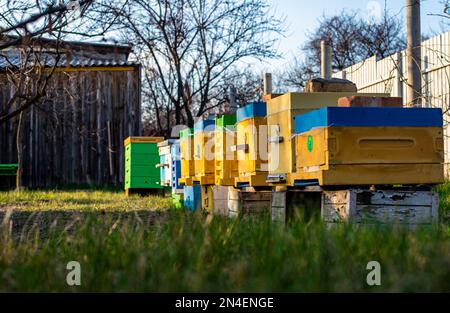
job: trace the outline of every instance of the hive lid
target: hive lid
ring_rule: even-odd
[[[239,122],[246,119],[254,117],[265,117],[267,112],[266,109],[266,103],[264,102],[259,101],[257,102],[251,102],[242,107],[237,110],[237,122]]]
[[[374,107],[326,107],[303,114],[295,116],[295,133],[302,133],[317,127],[338,126],[352,126],[356,127],[373,126],[384,126],[425,127],[443,127],[442,110],[438,108],[396,108]]]
[[[390,94],[380,93],[363,93],[341,92],[318,92],[314,93],[294,92],[290,92],[268,100],[267,103],[267,115],[271,115],[280,112],[288,110],[304,110],[317,109],[323,107],[330,107],[337,106],[338,99],[342,97],[357,96],[388,97]]]
[[[215,124],[215,120],[213,119],[203,119],[205,120],[200,120],[195,123],[194,128],[194,132],[209,130],[209,131],[214,130]]]
[[[162,141],[164,141],[164,137],[129,137],[124,140],[124,146],[125,146],[131,143],[158,143]]]
[[[158,147],[162,147],[169,146],[175,143],[176,141],[176,139],[169,139],[165,140],[161,142],[158,143]]]

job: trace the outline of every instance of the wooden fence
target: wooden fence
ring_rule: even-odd
[[[16,163],[18,159],[17,146],[22,152],[22,185],[28,187],[42,187],[56,185],[84,184],[122,186],[124,174],[124,157],[123,140],[130,135],[137,136],[141,134],[140,66],[127,67],[60,69],[51,79],[46,96],[39,105],[33,107],[22,114],[22,120],[19,125],[20,116],[18,116],[0,125],[0,163]],[[0,112],[15,88],[7,81],[5,74],[0,74]],[[21,137],[20,144],[16,143],[18,128],[21,124]]]

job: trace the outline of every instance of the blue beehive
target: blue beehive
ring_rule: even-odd
[[[264,102],[250,102],[245,105],[245,106],[238,108],[236,115],[237,119],[236,117],[237,122],[239,122],[246,119],[254,117],[266,117],[267,113],[266,107],[266,103]]]
[[[160,176],[161,186],[171,187],[172,185],[171,180],[172,182],[172,166],[171,147],[174,143],[176,139],[169,139],[162,142],[158,143],[158,147],[160,159],[160,163],[156,166],[160,168]]]
[[[184,186],[184,207],[187,209],[194,211],[201,209],[201,187],[199,186]]]
[[[181,172],[180,151],[180,144],[179,140],[176,140],[171,146],[171,173],[172,177],[171,182],[172,193],[175,193],[177,189],[182,189],[182,188],[179,184],[178,180],[179,180],[181,176]]]
[[[442,127],[443,123],[442,118],[442,110],[437,108],[396,108],[374,107],[326,107],[306,113],[295,116],[295,133],[302,133],[318,127],[338,126],[363,127],[389,126],[393,127],[397,126],[410,127]]]

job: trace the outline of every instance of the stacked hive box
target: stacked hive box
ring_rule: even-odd
[[[288,185],[292,185],[291,175],[296,169],[295,160],[295,143],[292,138],[294,134],[294,116],[322,107],[332,106],[336,106],[339,98],[355,95],[357,93],[343,92],[318,92],[316,93],[287,93],[267,100],[267,115],[269,150],[268,172],[267,181],[273,184]],[[370,96],[374,97],[381,96],[388,96],[385,94],[366,94],[360,93],[359,96]]]
[[[172,193],[180,193],[180,190],[182,190],[182,186],[181,186],[179,181],[181,177],[181,172],[180,151],[180,140],[175,140],[171,146],[171,183]]]
[[[161,189],[163,188],[160,183],[160,170],[156,166],[159,162],[158,148],[157,144],[165,139],[161,137],[129,137],[124,141],[125,151],[125,189],[127,194],[134,191],[139,192],[149,191],[153,189]]]
[[[179,180],[179,185],[192,186],[192,179],[195,175],[194,162],[194,150],[193,129],[191,128],[187,128],[180,131],[180,156],[181,176]]]
[[[442,114],[441,109],[395,108],[334,107],[324,108],[300,115],[295,117],[296,147],[296,171],[293,175],[293,185],[317,184],[322,185],[390,185],[437,184],[443,182],[443,143]]]
[[[181,176],[180,151],[180,140],[175,140],[171,146],[171,179],[172,199],[174,204],[176,208],[181,208],[183,205],[183,187],[179,184],[179,180]]]
[[[236,130],[237,144],[234,149],[237,151],[238,167],[238,172],[239,176],[235,178],[235,186],[239,187],[250,186],[267,186],[266,180],[267,170],[267,134],[266,111],[266,102],[252,102],[237,110],[237,121]]]
[[[238,173],[238,165],[236,151],[232,149],[236,144],[236,133],[235,128],[236,118],[236,114],[229,114],[216,118],[215,125],[215,184],[221,186],[234,186],[234,180]]]
[[[160,159],[160,163],[156,165],[160,170],[160,174],[161,186],[167,187],[171,187],[172,175],[172,164],[171,147],[174,143],[176,139],[169,139],[158,143],[158,148]]]
[[[214,119],[205,119],[197,122],[194,126],[194,161],[195,175],[193,179],[193,184],[206,185],[213,185],[215,181],[214,178],[214,131],[215,123]]]

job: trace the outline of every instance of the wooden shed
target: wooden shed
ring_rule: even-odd
[[[127,61],[132,47],[115,45],[74,42],[59,43],[62,52],[55,71],[49,80],[45,95],[37,103],[18,115],[0,124],[0,163],[18,163],[18,150],[21,151],[22,187],[40,187],[60,185],[98,185],[123,186],[124,176],[124,153],[123,142],[126,137],[141,135],[141,103],[140,64]],[[15,109],[6,105],[14,91],[14,85],[8,77],[7,71],[11,71],[11,60],[19,63],[22,55],[21,47],[14,47],[0,53],[0,113]],[[56,43],[49,40],[39,43],[46,48],[44,53],[48,53]],[[22,131],[18,137],[19,126]]]

